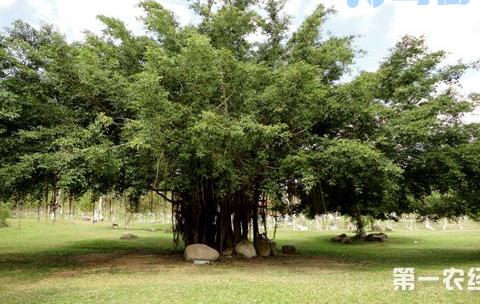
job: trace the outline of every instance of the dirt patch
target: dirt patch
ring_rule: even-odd
[[[115,253],[111,254],[89,254],[72,257],[77,267],[86,268],[106,267],[113,268],[133,268],[131,269],[150,267],[150,266],[161,267],[177,266],[183,263],[183,257],[178,254],[150,254],[128,253]]]
[[[186,272],[195,271],[207,266],[209,270],[221,271],[225,269],[234,268],[238,270],[245,270],[250,272],[263,271],[270,271],[274,269],[278,269],[287,268],[291,270],[303,271],[315,269],[320,270],[330,269],[335,270],[352,267],[353,265],[342,261],[329,258],[319,257],[293,256],[278,256],[266,258],[257,258],[249,260],[242,259],[235,257],[229,258],[225,258],[220,261],[204,266],[193,265],[189,262],[185,262],[181,253],[146,254],[133,253],[120,253],[116,254],[89,254],[72,257],[75,262],[75,271],[62,271],[53,273],[54,276],[58,275],[63,277],[94,272],[109,271],[155,272],[175,269],[177,271]]]

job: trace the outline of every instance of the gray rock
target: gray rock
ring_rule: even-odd
[[[389,237],[384,233],[373,233],[371,234],[370,234],[365,237],[365,241],[372,242],[385,242],[385,240]]]
[[[229,248],[225,249],[222,253],[223,256],[230,257],[233,255],[234,249],[235,248]]]
[[[275,242],[270,241],[270,246],[272,251],[272,255],[273,257],[276,253],[276,252],[280,251],[277,248],[277,243]]]
[[[246,239],[244,239],[235,246],[235,251],[239,256],[243,258],[250,259],[257,256],[255,248],[253,244],[253,243]]]
[[[297,254],[297,251],[295,247],[290,245],[285,245],[283,246],[282,247],[282,253],[285,255],[293,255]]]
[[[139,237],[135,235],[130,233],[126,233],[124,234],[120,237],[120,239],[125,240],[131,240],[136,239]]]
[[[258,239],[255,243],[256,253],[257,251],[258,256],[264,257],[268,257],[272,255],[273,251],[272,252],[272,247],[270,243],[267,239]]]
[[[219,256],[219,252],[216,250],[204,244],[193,244],[186,247],[184,252],[184,256],[186,261],[192,261],[196,260],[203,261],[208,261],[212,262],[218,260]]]
[[[332,242],[334,242],[346,244],[351,244],[352,242],[350,238],[345,234],[341,234],[331,239]]]

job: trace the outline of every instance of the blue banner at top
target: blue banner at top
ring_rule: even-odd
[[[425,0],[391,0],[389,1],[400,2],[414,2],[418,5],[428,5],[432,2],[436,2],[438,6],[439,5],[465,5],[469,4],[470,0],[439,0],[435,1]],[[381,6],[385,1],[386,0],[363,0],[367,2],[368,2],[369,6],[373,7],[374,8]],[[353,8],[357,7],[361,1],[362,0],[347,0],[348,5]]]

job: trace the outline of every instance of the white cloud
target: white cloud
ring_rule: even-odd
[[[464,88],[464,92],[475,92],[480,93],[480,72],[476,71],[478,72],[472,72],[467,74],[464,78],[462,82],[462,84]],[[476,122],[480,123],[480,107],[475,110],[476,111],[466,116],[465,119],[466,122]]]
[[[6,8],[14,5],[12,4],[15,4],[16,0],[0,0],[0,8]]]
[[[160,0],[159,2],[166,8],[172,11],[175,15],[180,23],[180,24],[185,25],[191,23],[193,19],[193,13],[189,8],[187,1],[171,0]]]
[[[36,10],[36,17],[42,21],[55,24],[66,34],[69,39],[74,40],[80,40],[83,36],[83,31],[88,30],[98,32],[101,28],[101,23],[95,18],[101,14],[118,18],[125,22],[130,29],[137,31],[142,29],[136,18],[141,12],[136,6],[137,0],[124,0],[120,1],[110,0],[88,0],[76,1],[54,0],[28,0],[29,4]]]
[[[382,7],[374,9],[365,1],[361,2],[358,7],[354,8],[349,7],[346,0],[316,0],[315,3],[323,3],[327,7],[333,7],[338,13],[338,17],[343,19],[358,18],[364,18],[364,19],[373,17],[373,16],[382,12]]]
[[[358,7],[354,8],[349,7],[346,0],[292,0],[288,0],[285,8],[287,13],[295,16],[302,15],[307,15],[311,13],[319,4],[323,4],[328,8],[334,8],[338,13],[338,17],[347,19],[352,18],[359,18],[357,17],[366,18],[371,17],[379,12],[379,9],[373,9],[366,2],[359,5]]]
[[[397,4],[394,11],[391,21],[389,38],[392,42],[398,40],[399,37],[405,34],[418,35],[425,35],[428,45],[434,49],[443,49],[450,53],[450,61],[455,61],[461,58],[468,60],[473,60],[478,58],[480,54],[480,20],[479,16],[480,8],[480,1],[471,1],[470,5],[454,5],[442,6],[434,4],[426,6],[407,5],[408,3],[403,5]]]
[[[35,10],[37,18],[48,23],[52,23],[58,26],[67,36],[70,40],[80,40],[83,36],[83,31],[87,30],[95,32],[99,32],[102,26],[100,22],[95,18],[99,15],[104,15],[117,18],[125,22],[129,29],[137,33],[142,32],[144,26],[138,21],[138,17],[142,15],[142,11],[137,5],[140,0],[84,0],[80,1],[64,0],[28,0],[29,5]],[[158,1],[173,12],[181,24],[187,24],[191,22],[193,15],[185,1],[170,0]]]
[[[287,14],[293,17],[293,23],[290,32],[294,32],[304,19],[311,14],[316,7],[321,4],[328,8],[333,8],[337,13],[327,21],[327,25],[333,25],[335,31],[339,25],[343,28],[348,28],[348,33],[344,32],[340,33],[336,32],[333,34],[348,35],[352,35],[365,36],[370,34],[374,25],[373,21],[374,17],[382,14],[386,8],[382,7],[374,9],[369,6],[367,2],[361,3],[358,7],[354,8],[349,7],[346,0],[288,0],[285,9]],[[326,26],[330,29],[332,26]]]

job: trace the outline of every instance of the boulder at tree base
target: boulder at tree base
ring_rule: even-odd
[[[253,243],[246,239],[245,239],[241,241],[235,246],[235,251],[239,256],[243,258],[250,259],[257,256],[255,248],[253,244]]]
[[[184,253],[185,260],[188,261],[200,260],[201,261],[208,261],[212,262],[218,260],[218,259],[220,255],[218,251],[204,244],[193,244],[186,247]]]

